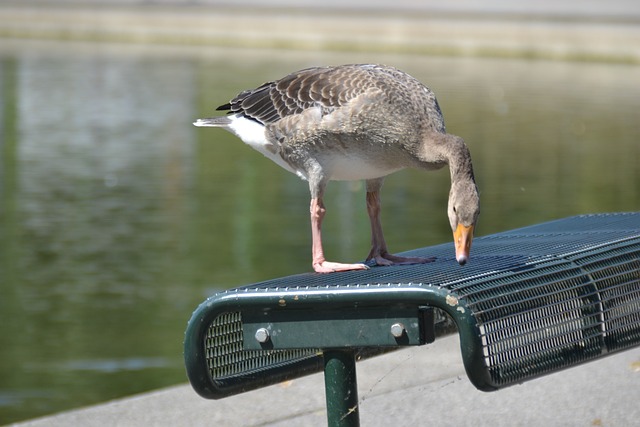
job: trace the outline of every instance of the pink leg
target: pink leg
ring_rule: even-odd
[[[397,256],[389,253],[384,239],[380,216],[380,194],[378,190],[373,191],[367,191],[366,198],[367,209],[371,224],[372,244],[372,248],[366,260],[374,259],[377,265],[408,264],[415,264],[432,262],[436,258],[404,257]]]
[[[326,261],[323,249],[321,235],[321,228],[323,219],[326,211],[321,198],[312,198],[310,206],[312,233],[312,261],[314,270],[319,273],[325,273],[341,271],[358,270],[369,269],[365,264],[345,264]]]

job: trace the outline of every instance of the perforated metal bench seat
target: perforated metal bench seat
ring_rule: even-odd
[[[355,349],[375,352],[410,345],[420,345],[434,340],[434,309],[446,312],[457,325],[465,368],[471,382],[480,390],[494,390],[598,358],[610,353],[640,345],[640,213],[620,213],[577,216],[474,239],[471,261],[462,268],[455,262],[451,243],[405,252],[410,255],[438,257],[435,262],[421,265],[377,267],[364,271],[327,274],[302,274],[263,282],[218,293],[199,306],[188,323],[185,342],[185,360],[190,383],[199,394],[208,398],[218,398],[310,373],[323,370],[323,353],[328,349]]]

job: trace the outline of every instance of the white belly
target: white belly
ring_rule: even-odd
[[[385,164],[378,159],[368,157],[366,152],[351,155],[340,152],[333,155],[329,153],[322,153],[321,158],[316,158],[326,175],[332,180],[362,180],[378,178],[388,175],[403,168],[395,165]],[[295,168],[283,159],[275,146],[267,140],[265,127],[255,121],[236,116],[229,116],[230,122],[227,128],[247,144],[286,170],[295,174],[304,179],[308,179],[307,171],[300,168]]]
[[[385,176],[404,168],[402,167],[391,167],[389,164],[384,166],[367,158],[352,156],[337,156],[329,159],[325,159],[325,167],[332,180],[363,180],[377,178]]]

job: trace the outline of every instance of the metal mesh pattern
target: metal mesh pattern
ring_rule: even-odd
[[[560,264],[556,264],[523,274],[516,274],[498,288],[492,288],[467,296],[479,326],[482,339],[485,362],[490,371],[492,379],[497,383],[511,383],[522,377],[533,376],[565,364],[574,363],[583,358],[600,353],[599,333],[597,311],[585,287],[584,277],[574,268]]]
[[[279,365],[288,364],[308,358],[316,356],[320,351],[311,349],[289,350],[252,351],[243,349],[243,340],[242,317],[240,312],[230,312],[217,316],[209,326],[204,344],[206,361],[212,379],[220,380],[237,375],[244,375],[259,372],[267,367],[272,368]]]
[[[470,262],[462,268],[455,262],[453,243],[448,243],[412,250],[401,254],[410,256],[437,257],[435,262],[422,265],[415,265],[376,267],[368,270],[333,273],[329,275],[309,273],[295,275],[266,281],[230,290],[225,292],[238,293],[248,291],[271,291],[281,289],[297,289],[334,288],[396,284],[416,286],[437,286],[455,290],[477,277],[488,282],[486,286],[496,286],[489,281],[493,273],[507,271],[545,260],[560,258],[572,253],[586,250],[623,239],[640,238],[640,213],[583,215],[482,237],[474,239]]]
[[[617,243],[614,249],[590,251],[551,262],[537,264],[529,271],[518,272],[460,289],[460,297],[468,300],[468,307],[473,310],[480,329],[486,365],[494,382],[498,385],[511,383],[585,361],[610,351],[640,344],[640,242],[636,241]]]
[[[594,281],[599,294],[602,326],[602,332],[607,348],[613,349],[623,349],[640,342],[640,279],[640,257],[638,248],[616,248],[597,255],[587,255],[575,260],[589,275]]]

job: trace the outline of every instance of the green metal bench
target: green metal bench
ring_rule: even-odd
[[[437,256],[435,263],[419,265],[378,267],[363,271],[326,274],[303,274],[277,279],[225,291],[212,296],[197,308],[188,324],[185,340],[185,360],[188,377],[194,389],[203,397],[216,399],[324,370],[329,425],[358,425],[358,406],[355,358],[366,357],[405,346],[426,344],[457,329],[466,373],[474,386],[483,391],[496,390],[640,345],[640,212],[578,216],[492,235],[475,238],[471,262],[462,268],[454,260],[450,243],[406,252],[411,256]]]

